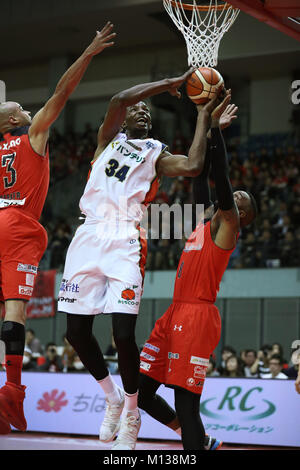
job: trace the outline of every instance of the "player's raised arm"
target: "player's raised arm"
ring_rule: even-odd
[[[205,157],[203,167],[201,174],[192,179],[192,184],[193,202],[196,204],[203,204],[205,209],[211,206],[212,204],[209,183],[209,175],[211,167],[211,157],[210,153],[211,131],[209,130],[207,137],[207,145]],[[232,121],[237,118],[236,112],[237,114],[238,107],[233,104],[229,104],[225,109],[220,118],[220,126],[221,130],[231,125]]]
[[[229,169],[227,153],[220,127],[220,118],[221,116],[220,109],[217,108],[212,114],[211,135],[211,152],[212,172],[214,177],[218,206],[218,210],[212,220],[212,232],[216,245],[221,248],[230,250],[236,245],[236,239],[240,226],[240,221],[238,208],[235,201],[232,188],[229,177]],[[227,90],[227,96],[231,96],[231,92]]]
[[[180,155],[173,155],[165,151],[157,161],[157,172],[159,176],[163,175],[171,177],[180,176],[194,177],[200,174],[203,169],[207,145],[207,132],[210,126],[211,118],[211,114],[217,106],[223,112],[228,105],[230,98],[229,96],[225,96],[221,104],[219,96],[223,88],[220,88],[217,96],[213,99],[209,101],[206,105],[197,107],[198,113],[196,127],[193,141],[188,153],[188,156]]]
[[[101,31],[97,31],[95,38],[71,67],[67,70],[58,83],[52,96],[33,118],[29,131],[29,135],[31,143],[35,151],[43,155],[48,137],[49,129],[52,124],[58,117],[65,105],[69,97],[73,92],[81,80],[87,68],[93,57],[101,52],[106,48],[114,44],[112,41],[116,34],[112,32],[113,26],[109,21]]]
[[[98,147],[95,153],[94,159],[96,159],[108,144],[119,131],[125,119],[127,108],[146,99],[164,92],[169,92],[171,95],[179,97],[180,99],[181,95],[178,89],[192,73],[193,69],[191,68],[181,76],[173,78],[167,78],[159,81],[140,84],[118,93],[111,98],[105,118],[103,123],[100,127],[98,133]]]

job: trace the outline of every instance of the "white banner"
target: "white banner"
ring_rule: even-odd
[[[300,447],[300,396],[296,393],[293,380],[282,380],[207,378],[201,402],[201,414],[207,433],[224,441],[230,443],[288,446]],[[29,431],[97,435],[104,415],[105,403],[104,395],[101,388],[89,374],[23,372],[23,384],[27,386],[25,405],[25,412]],[[179,436],[173,431],[153,419],[142,411],[142,426],[139,434],[139,438],[179,440]],[[161,386],[158,392],[173,407],[173,390]],[[0,385],[5,382],[5,373],[0,372]],[[120,376],[113,376],[117,383],[121,385]]]

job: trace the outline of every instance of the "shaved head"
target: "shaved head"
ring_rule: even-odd
[[[8,101],[6,102],[0,103],[0,133],[4,133],[14,128],[26,125],[30,125],[31,121],[31,118],[28,112],[25,112],[20,104],[16,102]]]
[[[241,227],[249,225],[253,222],[257,215],[257,207],[256,202],[252,194],[246,192],[241,190],[234,192],[234,199],[238,207],[240,215],[240,223]]]

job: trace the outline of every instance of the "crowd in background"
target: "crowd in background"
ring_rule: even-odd
[[[285,358],[281,344],[276,342],[272,344],[263,344],[258,352],[255,348],[250,348],[237,352],[233,346],[227,345],[222,348],[220,361],[217,361],[215,356],[210,357],[209,364],[206,375],[207,377],[248,378],[273,379],[296,379],[298,372],[298,365],[293,363],[292,358]],[[52,372],[87,372],[83,364],[75,351],[64,335],[62,339],[62,345],[59,346],[52,341],[43,346],[41,342],[35,335],[35,333],[31,328],[26,331],[26,338],[24,355],[23,360],[23,370],[27,371]],[[111,374],[118,374],[118,356],[116,346],[112,335],[111,343],[108,347],[104,355],[108,368]],[[144,346],[141,344],[140,352]]]
[[[300,266],[300,141],[290,136],[267,135],[253,137],[246,143],[235,142],[227,144],[230,167],[230,179],[234,190],[240,189],[251,192],[256,199],[259,211],[255,224],[242,230],[235,250],[230,259],[228,268],[260,268],[293,267]],[[75,228],[66,216],[54,217],[51,210],[51,192],[56,190],[56,183],[70,177],[78,171],[88,174],[89,164],[93,157],[95,147],[96,131],[87,124],[83,133],[68,132],[63,136],[54,130],[51,136],[51,182],[48,202],[45,207],[41,222],[45,225],[48,232],[49,244],[41,264],[41,269],[63,269],[66,251],[72,237]],[[171,235],[170,239],[151,239],[151,220],[148,222],[148,256],[146,268],[150,270],[167,270],[176,269],[180,256],[186,240],[184,236],[178,240]],[[180,177],[175,179],[164,178],[154,203],[159,204],[166,203],[170,205],[177,203],[181,205],[192,203],[191,178]],[[187,154],[190,143],[178,130],[170,147],[172,153]],[[214,182],[210,180],[212,199],[215,199]],[[77,200],[72,203],[78,207]]]

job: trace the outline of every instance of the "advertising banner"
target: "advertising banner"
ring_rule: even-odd
[[[293,380],[207,378],[201,402],[201,415],[207,433],[228,443],[288,446],[300,447],[300,396],[296,393]],[[25,412],[29,431],[98,435],[100,425],[104,417],[105,399],[101,388],[89,374],[24,372],[22,384],[27,385],[25,405]],[[180,436],[142,411],[142,426],[139,434],[139,438],[180,440]],[[161,386],[158,392],[170,405],[174,406],[173,390]],[[0,385],[5,382],[5,373],[0,372]],[[115,381],[121,386],[120,376],[114,376]]]
[[[27,318],[38,318],[51,317],[55,315],[55,290],[56,274],[56,270],[51,270],[47,271],[39,271],[36,279],[32,297],[31,298],[28,303],[26,312]]]

